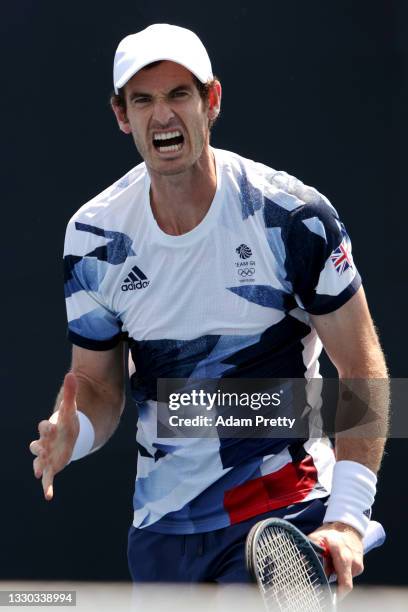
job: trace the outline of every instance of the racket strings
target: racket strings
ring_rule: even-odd
[[[278,609],[283,612],[317,612],[325,610],[326,594],[320,583],[319,577],[313,566],[301,552],[294,541],[282,529],[276,528],[273,530],[267,529],[261,534],[257,551],[257,562],[259,571],[262,578],[262,584],[264,599],[268,610]]]

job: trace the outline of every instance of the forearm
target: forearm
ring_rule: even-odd
[[[95,431],[95,439],[93,448],[97,448],[105,444],[112,435],[118,426],[125,402],[124,389],[113,390],[101,381],[92,379],[81,371],[77,369],[73,369],[78,381],[77,408],[89,418]],[[55,403],[54,412],[56,412],[60,407],[63,395],[63,385],[59,392]]]
[[[336,461],[346,460],[358,462],[362,464],[376,474],[378,473],[384,452],[386,438],[366,438],[358,436],[346,438],[341,435],[336,435],[335,449]]]
[[[366,367],[356,366],[340,373],[340,395],[336,417],[336,464],[334,468],[331,493],[324,521],[342,529],[344,525],[351,526],[363,536],[367,528],[372,507],[375,498],[377,481],[376,475],[380,467],[388,429],[389,395],[389,383],[384,360],[380,349],[377,349],[375,363],[368,358],[361,361]]]
[[[348,389],[350,393],[341,393],[338,408],[338,419],[341,423],[337,431],[335,445],[337,461],[344,460],[356,461],[364,465],[376,474],[379,470],[384,451],[389,422],[389,404],[390,396],[388,375],[385,361],[379,346],[377,352],[366,359],[366,366],[352,369],[341,373],[340,378],[343,390]],[[351,425],[344,431],[344,423]]]

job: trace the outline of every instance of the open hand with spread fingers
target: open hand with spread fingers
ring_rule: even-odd
[[[36,457],[33,462],[34,475],[37,479],[42,478],[42,483],[45,499],[49,501],[53,498],[53,482],[55,475],[63,469],[70,461],[75,443],[79,432],[79,422],[77,414],[76,398],[78,383],[75,375],[71,372],[64,377],[63,396],[58,410],[52,414],[49,420],[42,420],[38,426],[39,438],[31,442],[29,449]]]

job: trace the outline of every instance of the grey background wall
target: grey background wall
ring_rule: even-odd
[[[119,39],[154,22],[168,22],[193,28],[204,40],[224,89],[223,112],[213,136],[213,144],[294,174],[327,195],[339,211],[352,237],[355,256],[394,378],[407,376],[405,314],[408,309],[404,252],[407,212],[404,203],[403,168],[407,161],[407,124],[404,103],[407,91],[407,4],[402,1],[303,0],[193,3],[176,0],[59,3],[48,0],[23,0],[2,6],[0,24],[2,46],[2,254],[2,402],[0,466],[1,512],[0,578],[15,579],[127,580],[126,544],[136,460],[134,441],[136,414],[130,401],[116,436],[100,452],[70,466],[56,480],[54,501],[47,505],[32,474],[28,443],[35,435],[36,423],[49,414],[62,377],[69,364],[69,348],[65,335],[61,256],[65,224],[77,208],[140,161],[131,141],[118,131],[109,108],[112,58]],[[406,573],[401,551],[408,543],[402,529],[407,515],[406,439],[390,441],[381,476],[375,516],[385,524],[389,538],[381,552],[372,552],[360,583],[404,584]]]

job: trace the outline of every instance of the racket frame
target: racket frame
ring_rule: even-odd
[[[301,553],[305,555],[308,561],[312,566],[319,580],[321,586],[325,593],[325,610],[336,610],[336,597],[330,588],[328,580],[319,557],[324,557],[327,553],[325,549],[317,545],[310,540],[297,528],[292,524],[286,520],[272,517],[256,523],[250,530],[247,536],[246,543],[246,560],[247,568],[250,574],[255,580],[260,588],[262,595],[264,595],[264,585],[257,564],[257,545],[261,535],[268,527],[277,527],[284,530],[290,534]]]

